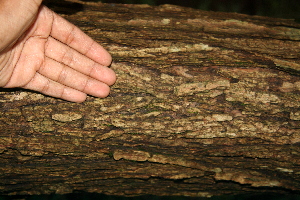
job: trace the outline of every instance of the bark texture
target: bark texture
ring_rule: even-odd
[[[230,13],[208,12],[170,5],[154,7],[146,5],[123,5],[74,1],[50,4],[53,8],[109,50],[114,59],[112,67],[118,74],[118,79],[109,97],[104,99],[89,97],[86,102],[79,104],[66,102],[29,91],[16,90],[12,91],[4,90],[0,91],[0,188],[1,194],[29,194],[70,193],[76,191],[83,191],[126,196],[146,194],[161,195],[180,195],[204,197],[225,194],[235,194],[259,192],[300,192],[300,25],[290,20],[278,19]]]

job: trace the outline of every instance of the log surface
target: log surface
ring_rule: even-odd
[[[63,101],[32,92],[20,90],[0,90],[0,188],[1,194],[45,194],[56,193],[60,194],[82,191],[128,196],[145,194],[162,195],[178,195],[208,197],[224,194],[235,194],[259,192],[300,192],[300,25],[290,20],[279,19],[230,13],[210,12],[170,5],[165,5],[154,7],[146,5],[125,5],[73,1],[60,2],[50,6],[64,17],[79,27],[108,50],[115,59],[111,66],[119,77],[109,97],[104,99],[89,97],[86,102],[79,104]]]

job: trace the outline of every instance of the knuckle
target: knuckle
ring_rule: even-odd
[[[65,82],[66,78],[67,78],[68,74],[66,66],[64,66],[60,72],[58,76],[56,81],[60,83],[61,83]]]

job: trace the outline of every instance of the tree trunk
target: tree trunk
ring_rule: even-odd
[[[1,194],[45,194],[56,193],[60,194],[82,191],[127,196],[147,194],[158,195],[178,195],[207,197],[225,194],[237,194],[259,192],[277,192],[281,193],[300,192],[300,25],[290,20],[279,19],[230,13],[210,12],[169,5],[154,7],[146,5],[125,5],[84,2],[73,0],[50,5],[64,17],[76,25],[101,44],[111,53],[114,59],[112,67],[118,75],[117,83],[112,87],[111,95],[104,99],[89,97],[87,101],[81,104],[67,102],[24,90],[1,90],[0,183]]]

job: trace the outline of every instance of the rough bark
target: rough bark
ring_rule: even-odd
[[[112,68],[118,73],[118,80],[112,89],[111,95],[104,99],[89,97],[86,102],[79,104],[67,102],[29,91],[15,90],[2,90],[0,94],[0,120],[1,124],[0,147],[0,194],[35,194],[66,193],[82,191],[128,196],[145,194],[162,195],[179,195],[207,197],[224,194],[236,194],[258,192],[300,192],[300,186],[300,54],[300,25],[288,20],[229,13],[209,12],[169,5],[154,7],[143,5],[119,5],[74,1],[63,3],[63,9],[57,3],[54,8],[59,11],[68,9],[68,13],[61,12],[63,16],[75,24],[108,49],[114,58]]]

